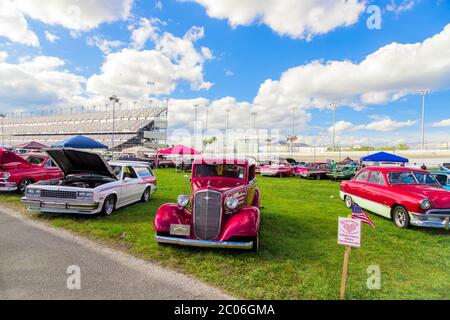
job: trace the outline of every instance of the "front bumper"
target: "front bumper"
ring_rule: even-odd
[[[71,213],[92,214],[97,212],[100,206],[100,202],[73,202],[51,201],[35,200],[24,198],[22,198],[21,203],[29,207],[30,210],[43,212],[66,213]]]
[[[444,211],[448,213],[443,213],[435,212],[424,214],[411,213],[410,215],[411,219],[410,224],[416,226],[420,227],[424,227],[439,228],[449,230],[450,228],[450,214],[446,211]]]
[[[215,248],[238,249],[249,250],[253,248],[253,241],[247,242],[234,242],[228,241],[224,242],[203,240],[195,240],[182,238],[178,238],[162,236],[155,235],[155,239],[158,243],[173,244],[177,245],[198,247]]]
[[[9,182],[3,180],[1,181],[0,182],[0,191],[16,191],[18,188],[16,184],[17,183]]]

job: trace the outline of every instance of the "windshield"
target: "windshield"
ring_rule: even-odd
[[[214,177],[221,177],[237,179],[244,179],[244,166],[236,165],[223,164],[219,165],[214,165],[202,164],[196,166],[195,171],[195,178]]]
[[[435,178],[435,177],[430,174],[428,174],[420,172],[414,172],[414,174],[419,183],[422,184],[437,186],[441,185],[439,183]]]
[[[439,186],[438,181],[430,174],[419,172],[397,172],[393,173],[389,173],[388,176],[389,183],[392,185],[405,184],[415,184],[434,185]]]

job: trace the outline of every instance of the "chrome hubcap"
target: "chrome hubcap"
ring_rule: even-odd
[[[349,209],[352,205],[352,199],[349,197],[347,197],[346,200],[346,204]]]
[[[397,224],[400,226],[404,226],[406,221],[406,217],[404,212],[400,210],[401,211],[397,211],[396,220]]]
[[[144,200],[147,201],[149,200],[150,194],[148,190],[144,193]]]
[[[110,200],[105,204],[105,210],[106,214],[110,215],[112,212],[114,207],[113,202],[114,201]]]

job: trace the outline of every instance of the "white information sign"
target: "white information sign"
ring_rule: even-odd
[[[355,247],[359,248],[361,245],[361,220],[357,219],[352,219],[339,217],[338,238],[338,244],[346,246]]]

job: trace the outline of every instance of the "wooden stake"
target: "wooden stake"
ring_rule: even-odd
[[[351,251],[351,247],[349,246],[347,246],[345,251],[344,258],[343,270],[342,277],[340,293],[340,300],[345,300],[346,288],[347,281],[348,269],[349,256]]]

